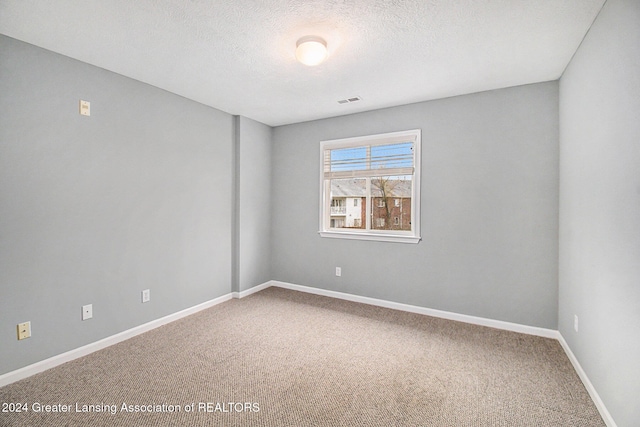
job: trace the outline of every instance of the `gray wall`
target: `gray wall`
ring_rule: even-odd
[[[0,35],[0,363],[2,374],[236,290],[244,290],[271,279],[540,327],[559,328],[618,424],[631,427],[639,418],[640,302],[640,124],[640,3],[632,0],[609,0],[560,81],[525,86],[398,107],[272,129],[247,118],[230,115],[120,76]],[[319,140],[411,129],[423,129],[422,240],[418,245],[331,239],[318,237]],[[15,340],[15,324],[31,320],[34,337],[23,341]],[[92,101],[92,117],[78,115],[78,99]],[[80,306],[94,303],[94,319],[80,322]],[[140,304],[140,290],[152,289],[152,302]],[[580,333],[573,332],[573,314],[580,316]],[[336,265],[344,269],[341,279],[334,276]]]
[[[640,419],[640,132],[640,3],[636,0],[608,0],[560,81],[560,256],[559,329],[619,426],[637,426]],[[579,332],[573,330],[574,314],[579,316]]]
[[[237,287],[234,291],[243,291],[271,280],[270,246],[271,242],[271,170],[272,128],[256,121],[241,116],[236,119],[236,173],[237,203],[236,207],[237,223]]]
[[[0,374],[5,373],[230,292],[231,274],[232,168],[233,116],[121,76],[0,35]],[[21,341],[16,341],[16,323],[31,320],[34,337]],[[92,116],[84,117],[78,114],[78,99],[90,100]],[[94,319],[80,321],[82,305],[93,303]],[[151,303],[140,303],[140,291],[151,288]]]
[[[274,279],[304,285],[465,314],[553,329],[557,328],[558,196],[558,83],[549,82],[434,101],[275,128],[273,154],[273,218],[272,255]],[[323,140],[403,130],[422,128],[422,240],[418,245],[320,238],[318,234],[319,198],[319,142]],[[335,266],[342,266],[342,277],[335,277]]]

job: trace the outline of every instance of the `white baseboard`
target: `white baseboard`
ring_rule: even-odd
[[[0,387],[7,385],[54,367],[118,343],[171,322],[232,299],[232,294],[230,293],[225,295],[152,321],[83,346],[13,371],[0,375]]]
[[[559,331],[450,312],[345,293],[272,280],[240,292],[233,292],[184,310],[127,330],[95,342],[5,374],[0,375],[0,387],[28,377],[35,374],[97,351],[158,327],[232,299],[243,298],[272,286],[366,304],[468,323],[558,340],[586,388],[604,421],[608,427],[618,427],[575,356]]]
[[[232,292],[232,295],[234,299],[236,299],[243,298],[252,294],[258,292],[271,286],[273,282],[269,281],[253,287],[249,289],[239,292]]]
[[[388,308],[462,322],[532,335],[557,339],[558,337],[558,331],[544,328],[524,325],[502,321],[439,310],[378,299],[339,292],[310,287],[277,281],[270,281],[271,286],[279,287],[308,293],[336,298],[361,303]]]
[[[605,423],[609,427],[617,427],[617,425],[601,399],[599,395],[575,356],[571,350],[568,344],[559,331],[558,333],[558,340],[564,350],[577,373],[584,385],[597,408]]]
[[[507,322],[467,315],[393,302],[350,294],[276,281],[271,281],[270,286],[278,287],[319,295],[388,308],[468,323],[548,338],[558,340],[592,399],[605,423],[609,427],[618,427],[610,414],[575,356],[559,331]]]

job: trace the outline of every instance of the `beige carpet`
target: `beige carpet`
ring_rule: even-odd
[[[430,426],[573,426],[578,427],[605,426],[598,412],[557,341],[296,292],[277,288],[270,288],[241,300],[232,300],[108,348],[0,389],[0,402],[28,403],[28,413],[0,413],[1,426]],[[45,412],[68,409],[71,413]]]

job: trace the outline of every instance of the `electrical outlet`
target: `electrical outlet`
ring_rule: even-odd
[[[92,304],[88,304],[90,305],[86,305],[82,306],[82,321],[87,320],[92,318]]]
[[[30,321],[22,323],[21,323],[17,325],[17,328],[18,340],[22,340],[31,337],[31,328]]]
[[[574,328],[575,332],[578,332],[578,316],[576,315],[574,315]]]
[[[150,301],[150,290],[148,289],[142,291],[142,303],[145,303]]]
[[[341,277],[341,267],[336,267],[335,272],[336,276]]]

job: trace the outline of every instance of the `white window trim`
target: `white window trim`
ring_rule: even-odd
[[[420,189],[421,173],[421,129],[412,130],[365,136],[321,141],[320,146],[320,181],[319,214],[319,236],[326,238],[332,238],[390,242],[417,244],[421,239],[420,226],[420,199],[421,193]],[[329,229],[329,215],[324,216],[324,210],[330,207],[330,188],[325,188],[324,163],[324,151],[331,146],[338,146],[342,148],[366,145],[382,145],[403,142],[414,141],[414,161],[413,190],[411,205],[413,231],[395,231],[391,233],[387,230],[345,230]],[[367,203],[367,214],[365,220],[370,229],[370,208]]]

